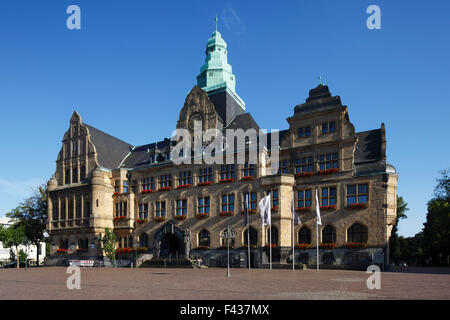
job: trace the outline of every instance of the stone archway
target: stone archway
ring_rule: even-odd
[[[170,255],[178,255],[178,257],[188,257],[192,246],[191,241],[190,233],[189,229],[183,229],[181,228],[171,221],[168,221],[156,232],[154,237],[156,246],[156,257],[162,257]]]
[[[160,256],[179,255],[180,253],[180,241],[176,235],[171,233],[165,233],[161,239]]]

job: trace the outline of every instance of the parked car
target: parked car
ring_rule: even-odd
[[[17,266],[17,262],[13,262],[8,264],[7,264],[2,267],[4,268],[16,268]],[[26,266],[25,262],[20,262],[19,265],[20,268],[25,268]]]

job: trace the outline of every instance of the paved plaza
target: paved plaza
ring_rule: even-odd
[[[314,270],[263,270],[231,269],[231,278],[226,277],[226,269],[219,268],[201,269],[161,269],[145,268],[141,269],[81,268],[81,289],[68,290],[66,286],[68,275],[65,267],[44,267],[27,269],[0,269],[0,299],[56,299],[60,300],[81,299],[172,299],[274,299],[411,299],[450,299],[450,274],[381,272],[381,289],[368,290],[366,280],[370,275],[362,271],[324,270],[318,272]]]

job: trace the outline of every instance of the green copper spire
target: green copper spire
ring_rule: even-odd
[[[219,31],[217,31],[217,17],[215,18],[216,24],[216,29],[208,40],[205,53],[206,54],[205,63],[200,69],[201,73],[197,78],[197,85],[209,94],[215,94],[226,90],[233,96],[238,104],[245,110],[245,104],[239,96],[235,93],[236,80],[235,76],[232,72],[232,68],[230,64],[228,64],[227,57],[227,44],[222,37]]]

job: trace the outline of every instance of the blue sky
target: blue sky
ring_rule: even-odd
[[[193,87],[204,59],[205,44],[214,29],[214,18],[217,12],[219,19],[219,30],[228,44],[229,60],[237,79],[237,93],[246,101],[247,109],[262,128],[287,129],[286,118],[292,115],[294,106],[304,102],[310,89],[317,86],[319,74],[334,95],[340,95],[343,103],[349,107],[350,118],[358,132],[378,128],[382,122],[386,124],[388,161],[396,167],[399,174],[398,192],[409,204],[408,219],[400,224],[398,233],[409,237],[421,230],[426,215],[426,203],[431,197],[440,170],[449,167],[450,72],[449,1],[433,1],[431,5],[424,1],[212,1],[126,1],[44,0],[38,1],[4,0],[0,2],[0,215],[10,210],[38,184],[47,181],[53,173],[62,138],[74,109],[78,110],[85,122],[135,145],[153,142],[169,136],[176,123],[186,95]],[[81,9],[81,30],[68,30],[66,26],[66,7],[76,3]],[[381,9],[381,30],[369,30],[366,26],[366,7],[376,3]]]

